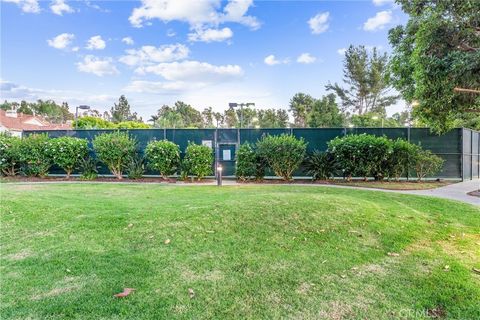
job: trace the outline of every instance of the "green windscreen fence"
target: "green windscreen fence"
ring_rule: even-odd
[[[479,178],[480,172],[480,157],[479,153],[480,145],[479,132],[467,129],[455,129],[443,135],[436,135],[427,128],[308,128],[264,129],[220,129],[139,129],[125,130],[138,141],[138,151],[141,156],[146,146],[149,141],[166,139],[179,145],[182,155],[189,142],[211,146],[215,158],[224,168],[224,175],[232,177],[235,173],[235,157],[239,144],[246,142],[254,143],[266,135],[292,134],[298,138],[302,138],[308,143],[307,148],[308,153],[318,150],[325,151],[329,141],[336,137],[352,134],[360,134],[364,133],[379,136],[385,136],[391,139],[401,138],[431,151],[445,160],[443,170],[435,177],[442,178],[449,178],[466,179]],[[112,130],[55,130],[53,131],[25,131],[23,134],[46,133],[51,137],[69,136],[88,139],[91,147],[91,140],[97,135]],[[305,176],[301,167],[295,174],[299,176]],[[53,167],[51,173],[62,173],[60,169]],[[100,173],[107,174],[108,170],[102,166]],[[152,171],[146,174],[154,174]]]

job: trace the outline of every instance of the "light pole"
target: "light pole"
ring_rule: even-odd
[[[383,129],[384,125],[384,119],[382,116],[381,122],[381,126]],[[380,118],[377,116],[373,116],[372,118],[373,120],[377,120]]]
[[[91,109],[90,106],[86,105],[80,105],[76,107],[75,116],[75,129],[77,129],[77,125],[78,113],[78,109],[87,110]]]
[[[222,184],[222,171],[223,169],[221,165],[217,165],[217,186],[221,186]]]
[[[244,127],[243,126],[243,107],[246,107],[255,106],[255,103],[229,103],[229,107],[233,109],[237,107],[240,107],[240,128]]]

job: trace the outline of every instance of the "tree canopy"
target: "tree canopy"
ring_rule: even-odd
[[[336,83],[327,85],[326,90],[335,92],[341,100],[343,111],[355,113],[359,115],[368,112],[373,112],[386,115],[385,108],[395,103],[400,98],[396,95],[388,95],[391,88],[389,84],[388,61],[388,57],[386,53],[380,55],[375,47],[370,54],[365,46],[350,46],[345,53],[343,74],[344,87]]]
[[[480,121],[475,119],[479,117],[478,113],[472,116],[464,115],[469,111],[480,111],[480,94],[476,94],[474,90],[480,90],[480,0],[397,0],[404,12],[410,16],[406,26],[397,26],[389,31],[389,40],[393,48],[393,53],[391,61],[392,80],[393,84],[402,94],[405,100],[413,104],[413,112],[415,116],[438,132],[444,132],[453,127],[467,123],[474,124]],[[474,91],[467,92],[456,91],[460,89],[469,89]]]

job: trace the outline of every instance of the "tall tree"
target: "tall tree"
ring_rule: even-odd
[[[342,107],[345,112],[349,111],[360,115],[367,112],[373,112],[381,114],[386,114],[385,108],[395,103],[399,97],[395,95],[389,95],[388,92],[390,88],[389,82],[388,63],[388,58],[387,54],[380,55],[374,47],[370,55],[365,46],[350,46],[345,54],[343,76],[343,80],[346,86],[345,88],[336,83],[327,85],[325,89],[335,92],[342,102]]]
[[[225,110],[224,115],[224,123],[227,128],[234,128],[238,126],[239,125],[239,121],[237,117],[237,115],[234,109],[232,108],[228,108],[230,109]]]
[[[124,95],[121,95],[119,99],[118,104],[114,102],[114,106],[111,109],[110,113],[112,122],[117,123],[125,121],[138,121],[137,112],[131,113],[131,108],[128,102],[128,101]]]
[[[179,114],[182,120],[185,127],[190,128],[202,128],[203,126],[203,121],[201,113],[190,105],[185,103],[181,101],[176,101],[174,107],[175,112]]]
[[[309,112],[310,112],[312,108],[314,103],[314,99],[310,95],[302,93],[296,93],[291,99],[289,103],[289,109],[293,114],[295,127],[306,127],[307,121],[307,116]]]
[[[410,16],[406,26],[398,26],[390,30],[389,39],[393,49],[391,68],[393,75],[393,84],[402,93],[403,98],[414,105],[413,112],[415,116],[438,132],[443,132],[459,124],[459,120],[469,118],[470,123],[479,123],[473,118],[480,117],[478,113],[473,116],[465,116],[465,112],[475,110],[480,111],[480,94],[474,92],[480,89],[480,0],[397,0],[404,12]],[[469,89],[474,91],[466,92],[457,90]]]
[[[344,123],[344,117],[342,113],[341,113],[335,100],[335,94],[328,94],[330,95],[324,96],[320,99],[316,100],[314,104],[312,109],[308,115],[308,121],[307,119],[308,126],[313,128],[322,127],[341,127]]]
[[[205,108],[202,112],[203,123],[203,127],[208,128],[214,128],[213,117],[214,111],[213,113],[212,107],[207,107],[209,108]]]
[[[275,109],[262,109],[258,110],[258,125],[262,128],[283,128],[287,127],[288,121],[288,115],[286,110],[282,109]]]

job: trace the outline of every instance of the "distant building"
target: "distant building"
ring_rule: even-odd
[[[41,116],[28,115],[21,113],[19,113],[15,110],[9,110],[5,111],[0,109],[0,132],[8,132],[15,136],[21,136],[23,130],[67,130],[72,129],[71,123],[61,124],[54,124],[50,123]]]

